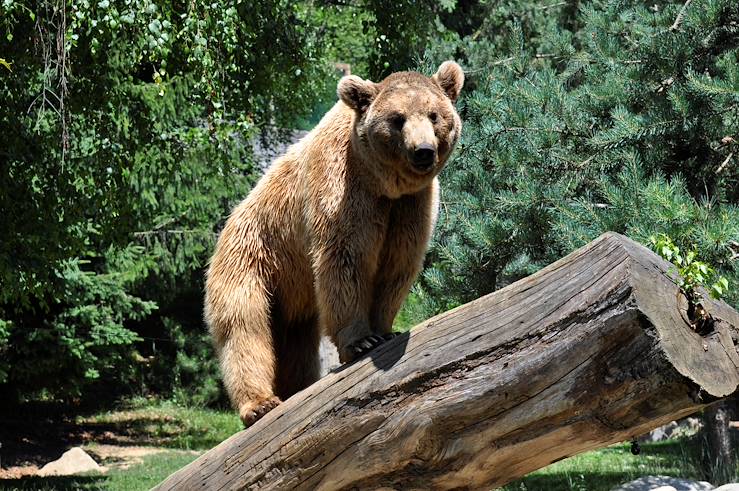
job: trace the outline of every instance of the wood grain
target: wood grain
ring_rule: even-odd
[[[563,458],[632,438],[735,392],[739,383],[739,358],[733,341],[739,331],[739,314],[724,303],[706,300],[706,307],[716,320],[713,333],[701,337],[685,321],[685,302],[667,271],[670,266],[647,249],[624,237],[610,232],[546,268],[499,291],[431,319],[352,364],[336,370],[279,406],[248,430],[240,432],[166,479],[157,489],[491,489]]]

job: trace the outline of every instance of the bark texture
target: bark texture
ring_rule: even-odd
[[[726,400],[713,405],[704,412],[704,435],[706,443],[704,450],[704,463],[703,468],[708,471],[706,477],[711,482],[718,485],[730,482],[736,468],[729,429],[730,419],[730,408]]]
[[[686,317],[686,301],[668,273],[669,264],[627,238],[610,232],[544,269],[501,290],[429,320],[349,366],[342,366],[282,404],[249,429],[238,433],[164,481],[158,489],[430,489],[491,489],[568,456],[633,438],[670,421],[681,418],[735,392],[739,383],[739,358],[733,341],[739,328],[739,314],[724,303],[706,300],[705,306],[714,319],[712,332],[702,336],[691,329]]]

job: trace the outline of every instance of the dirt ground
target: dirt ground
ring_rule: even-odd
[[[99,470],[104,473],[111,469],[118,469],[122,470],[138,464],[142,463],[145,456],[163,452],[174,452],[191,453],[196,455],[200,452],[192,451],[176,450],[160,447],[133,446],[92,443],[81,447],[97,462],[102,463]],[[38,475],[42,464],[29,464],[5,468],[0,468],[0,479],[17,479],[26,476],[34,476]]]
[[[175,450],[171,448],[145,445],[140,435],[130,429],[126,424],[104,423],[76,422],[74,418],[56,414],[41,415],[33,413],[24,416],[16,414],[0,414],[0,479],[15,479],[27,476],[35,476],[46,463],[56,460],[67,450],[76,446],[82,447],[101,467],[102,473],[112,469],[124,469],[142,462],[144,456],[164,452],[178,452],[198,454],[198,451]],[[122,411],[120,415],[121,422],[125,422],[127,414]]]

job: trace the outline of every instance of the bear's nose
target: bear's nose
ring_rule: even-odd
[[[433,145],[427,143],[423,143],[418,146],[415,150],[413,156],[413,165],[420,170],[427,170],[433,165],[435,156],[435,149]]]

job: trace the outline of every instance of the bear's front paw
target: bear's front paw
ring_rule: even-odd
[[[399,335],[399,333],[391,332],[381,335],[371,335],[363,338],[349,345],[346,350],[348,354],[348,362],[356,360],[374,349],[385,342],[390,340]]]
[[[239,413],[241,420],[245,428],[250,426],[271,410],[277,406],[282,402],[277,396],[272,396],[268,398],[254,401],[250,401],[240,406]]]

